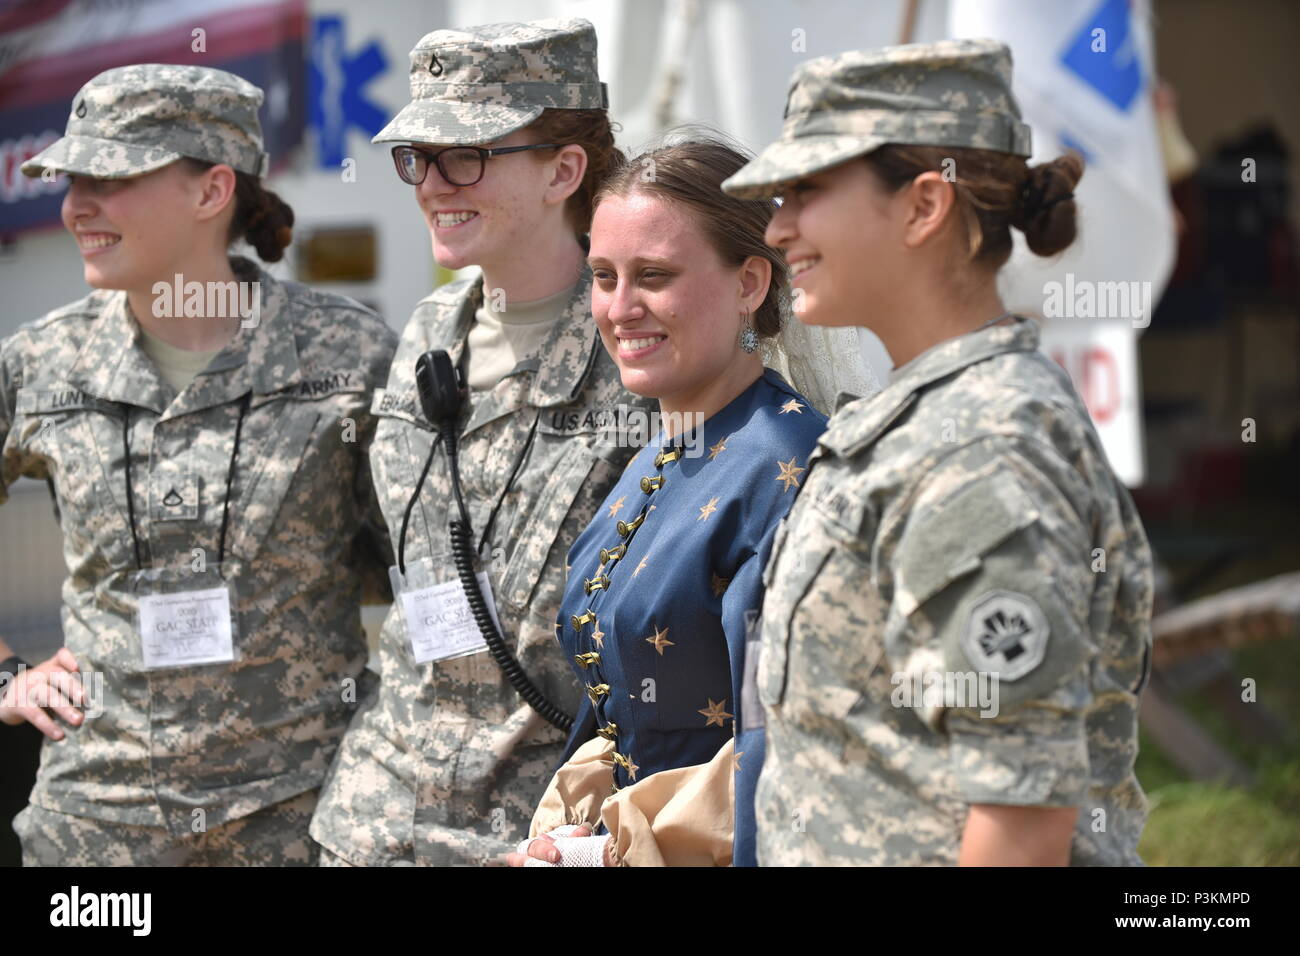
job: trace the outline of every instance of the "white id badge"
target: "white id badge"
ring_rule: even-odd
[[[234,604],[231,585],[222,579],[219,567],[214,565],[201,572],[185,569],[149,569],[136,572],[133,579],[137,600],[137,632],[140,638],[142,661],[145,671],[231,662],[237,659]]]
[[[758,610],[745,611],[746,635],[741,694],[741,718],[739,730],[741,732],[763,728],[765,724],[765,712],[758,693],[757,674],[761,648],[761,620]]]
[[[390,578],[403,620],[413,661],[419,664],[473,655],[488,650],[487,645],[477,624],[450,554],[444,554],[422,559],[407,565],[405,579],[396,566],[390,568]],[[476,576],[493,621],[500,630],[500,623],[486,572],[479,571]]]

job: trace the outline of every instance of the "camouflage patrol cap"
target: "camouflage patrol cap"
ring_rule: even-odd
[[[799,66],[792,76],[781,137],[721,185],[726,192],[745,198],[763,198],[777,193],[782,185],[868,153],[887,143],[977,148],[1030,156],[1030,128],[1024,123],[1011,90],[1012,57],[1006,45],[989,39],[959,39],[849,52],[811,60]]]
[[[535,121],[545,109],[607,109],[607,91],[597,72],[597,37],[591,22],[575,18],[492,24],[460,29],[443,29],[425,35],[410,53],[410,84],[412,100],[371,142],[422,142],[453,145],[474,145],[498,139]]]
[[[184,157],[231,165],[235,170],[259,176],[268,168],[257,111],[264,98],[259,87],[231,73],[212,68],[166,64],[139,64],[110,69],[92,78],[74,97],[64,136],[22,165],[23,173],[35,177],[47,168],[79,175],[110,179],[131,177],[153,171]]]

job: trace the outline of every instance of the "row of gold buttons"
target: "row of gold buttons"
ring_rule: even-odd
[[[629,522],[621,520],[616,523],[616,530],[620,538],[627,538],[644,523],[649,508],[643,508],[636,518]],[[601,569],[622,559],[626,554],[629,542],[625,541],[614,548],[599,550]],[[609,590],[610,580],[608,573],[599,573],[593,578],[584,580],[584,592],[589,595],[596,590]],[[606,683],[586,684],[586,689],[593,706],[598,706],[600,699],[610,694],[610,685]],[[641,477],[639,485],[644,494],[649,495],[663,487],[666,479],[661,475]],[[575,655],[574,662],[584,670],[594,667],[600,663],[600,655],[596,650]],[[627,772],[630,779],[634,780],[637,767],[630,757],[613,750],[612,761]],[[570,617],[572,625],[579,634],[584,625],[595,621],[595,612],[589,607],[583,614]],[[661,468],[666,463],[677,460],[682,450],[675,448],[655,455],[654,463],[656,468]],[[605,725],[597,730],[597,734],[607,740],[615,740],[618,735],[618,724],[607,720]],[[618,792],[621,788],[615,783],[611,792]]]
[[[648,511],[644,508],[631,523],[619,519],[615,529],[621,538],[626,538],[645,521]],[[626,541],[614,548],[600,550],[600,562],[602,569],[607,563],[616,562],[625,556],[628,545]],[[608,573],[601,573],[590,579],[584,579],[584,592],[589,595],[597,590],[609,590],[610,580]],[[640,481],[640,489],[648,495],[663,487],[665,478],[661,475],[643,477]],[[681,449],[674,448],[666,452],[657,452],[654,462],[656,468],[662,468],[663,464],[676,460],[681,457]],[[580,632],[582,625],[595,620],[594,614],[589,608],[585,614],[572,616],[571,621],[575,630]]]

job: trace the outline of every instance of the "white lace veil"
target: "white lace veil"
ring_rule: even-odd
[[[878,392],[881,386],[862,349],[857,327],[825,327],[805,325],[787,310],[783,310],[781,332],[774,338],[765,339],[762,344],[764,364],[776,370],[820,411],[829,416],[834,414],[837,394],[847,392],[861,398]]]

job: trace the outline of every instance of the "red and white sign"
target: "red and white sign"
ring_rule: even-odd
[[[1041,348],[1067,371],[1088,409],[1111,464],[1118,477],[1128,485],[1140,484],[1144,474],[1140,384],[1136,351],[1136,338],[1131,322],[1123,320],[1061,320],[1044,322]]]

